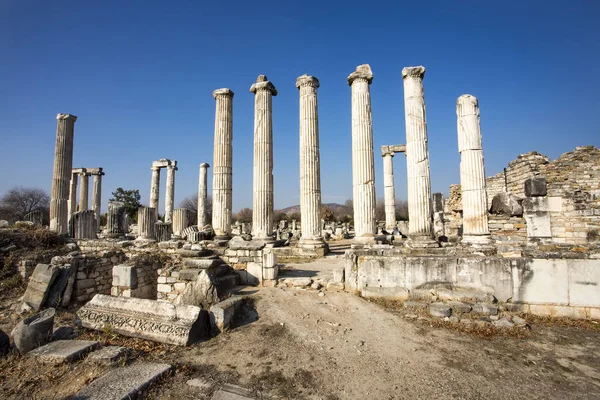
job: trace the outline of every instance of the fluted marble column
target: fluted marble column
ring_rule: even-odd
[[[159,206],[160,181],[160,167],[153,166],[151,167],[152,173],[151,181],[150,200],[150,207],[157,211]]]
[[[94,173],[93,178],[92,204],[92,209],[94,210],[96,218],[99,224],[101,212],[101,199],[102,177],[105,174],[102,172],[102,168],[98,168],[98,172]]]
[[[140,207],[138,210],[138,239],[147,240],[155,240],[154,227],[156,223],[157,217],[156,219],[157,213],[156,209],[149,207]]]
[[[383,167],[384,179],[384,203],[386,223],[386,229],[391,233],[396,226],[395,188],[394,186],[393,163],[394,152],[388,150],[386,151],[382,148]],[[383,146],[387,148],[389,146]]]
[[[409,217],[409,229],[407,245],[416,247],[425,246],[433,246],[437,243],[433,240],[432,225],[430,170],[424,94],[422,81],[426,70],[422,65],[415,67],[407,67],[402,70],[402,75],[404,82],[405,117],[406,129],[407,185]]]
[[[490,243],[491,239],[488,225],[487,210],[487,201],[483,151],[482,146],[482,139],[480,127],[480,112],[477,97],[466,94],[457,98],[457,116],[458,146],[461,157],[460,172],[463,212],[463,243],[484,244]]]
[[[214,139],[212,207],[212,224],[216,237],[224,239],[229,238],[231,233],[232,205],[232,159],[233,119],[232,109],[234,92],[227,88],[214,90],[213,95],[216,102],[215,118]]]
[[[204,226],[208,224],[206,203],[207,199],[207,169],[211,166],[207,163],[203,163],[200,165],[199,176],[198,196],[197,211],[197,224],[200,230]]]
[[[317,90],[320,84],[318,79],[305,74],[297,78],[296,85],[299,90],[300,100],[300,201],[302,226],[302,234],[299,245],[304,246],[318,246],[324,244],[321,232],[321,199],[320,166],[319,135]],[[293,223],[295,231],[295,219]]]
[[[167,167],[166,191],[165,198],[165,213],[164,222],[172,222],[172,218],[174,207],[174,195],[175,175],[175,171],[177,171],[177,161],[171,161]]]
[[[173,238],[178,239],[182,239],[183,230],[190,226],[194,222],[192,222],[190,217],[191,211],[185,208],[178,208],[173,211],[172,222],[172,232]]]
[[[277,96],[277,91],[273,84],[267,80],[266,75],[259,75],[255,83],[251,86],[250,91],[255,94],[254,142],[253,190],[253,214],[252,235],[255,239],[266,240],[273,240],[273,155],[272,128],[272,96]]]
[[[108,205],[107,218],[106,237],[113,238],[117,238],[126,235],[126,215],[127,217],[125,204],[122,202],[113,201],[109,201]]]
[[[73,213],[77,212],[77,195],[78,177],[79,173],[71,173],[70,190],[68,205],[68,212],[69,218]]]
[[[89,198],[89,176],[87,172],[80,172],[79,201],[79,211],[84,211],[88,210]]]
[[[365,64],[357,67],[355,72],[349,75],[348,82],[352,91],[352,164],[355,241],[364,242],[374,241],[374,236],[377,231],[375,216],[375,184],[372,121],[370,91],[369,86],[374,78],[369,64]]]
[[[72,171],[74,128],[74,124],[77,118],[76,116],[68,114],[57,114],[57,123],[54,164],[50,208],[50,229],[60,234],[68,234],[68,213],[69,187]]]

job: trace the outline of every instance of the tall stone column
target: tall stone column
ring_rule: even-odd
[[[79,173],[71,173],[70,190],[68,206],[68,212],[69,218],[73,213],[77,212],[77,195],[78,177]]]
[[[349,75],[348,82],[352,91],[352,163],[355,242],[373,242],[376,231],[375,208],[376,197],[374,181],[375,181],[371,106],[370,91],[369,85],[373,82],[373,75],[369,64],[357,66],[356,71]]]
[[[156,223],[156,219],[157,213],[156,209],[149,207],[140,207],[138,210],[138,239],[145,240],[155,240],[154,226]]]
[[[323,246],[324,242],[322,237],[320,224],[321,218],[321,198],[320,165],[319,136],[317,90],[320,86],[319,79],[305,74],[297,78],[296,86],[299,90],[300,100],[300,205],[301,209],[302,231],[300,246]]]
[[[424,93],[422,81],[426,70],[422,65],[415,67],[407,67],[402,70],[402,75],[404,82],[405,117],[406,129],[407,189],[408,197],[409,229],[407,245],[415,247],[429,247],[436,246],[432,233],[432,221],[430,171]]]
[[[79,209],[78,211],[84,211],[88,210],[89,198],[89,177],[88,173],[84,171],[80,173],[80,176]]]
[[[234,92],[227,88],[214,90],[213,95],[216,101],[214,139],[212,207],[212,224],[216,238],[223,239],[228,239],[231,235],[232,205],[232,155],[233,121],[232,107],[233,103]]]
[[[395,195],[393,168],[393,160],[394,152],[387,150],[388,146],[382,146],[383,167],[384,179],[384,203],[386,223],[386,229],[391,233],[396,227],[396,218]]]
[[[211,166],[207,163],[203,163],[200,165],[199,178],[198,194],[197,215],[197,222],[199,229],[208,224],[206,203],[207,199],[207,169]]]
[[[72,170],[74,126],[77,117],[69,114],[57,114],[57,124],[55,150],[53,174],[50,208],[50,229],[60,234],[68,234],[68,213],[69,187]]]
[[[99,225],[100,218],[101,212],[101,199],[102,177],[104,173],[101,168],[98,168],[98,170],[93,176],[92,206],[95,213],[96,219]]]
[[[152,173],[151,181],[150,200],[150,207],[157,211],[159,206],[160,181],[160,167],[153,166],[151,167]]]
[[[273,241],[273,174],[272,115],[272,97],[277,95],[277,91],[273,84],[267,80],[266,75],[259,75],[255,83],[251,86],[250,91],[255,94],[254,141],[253,193],[253,215],[252,236],[256,239]]]
[[[126,224],[127,217],[125,205],[123,202],[109,201],[108,205],[107,218],[106,237],[111,238],[117,238],[125,235],[127,223]]]
[[[458,146],[461,157],[460,172],[463,212],[463,243],[486,244],[492,242],[488,225],[487,210],[487,200],[482,139],[480,127],[480,112],[477,97],[466,94],[457,98],[457,116]]]
[[[165,200],[165,213],[164,222],[172,222],[172,218],[174,207],[174,194],[175,176],[175,172],[177,169],[177,161],[171,161],[167,167],[166,191]]]

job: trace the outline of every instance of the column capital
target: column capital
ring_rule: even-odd
[[[221,88],[213,91],[213,96],[215,99],[220,96],[224,97],[228,97],[232,98],[234,97],[234,93],[231,89],[227,88]]]
[[[393,157],[395,153],[390,147],[392,146],[381,146],[382,157],[390,156]]]
[[[408,77],[414,77],[418,78],[423,79],[423,78],[425,74],[425,67],[421,66],[416,66],[412,67],[406,67],[402,69],[402,76],[404,80]]]
[[[56,119],[59,120],[72,120],[74,123],[77,119],[77,116],[71,115],[73,114],[68,114],[58,113]]]
[[[265,75],[259,75],[255,83],[251,85],[250,92],[251,92],[255,94],[259,91],[263,91],[265,90],[270,91],[273,96],[276,96],[278,92],[277,91],[274,85],[269,81]]]
[[[161,171],[159,170],[163,167],[155,166],[151,166],[151,170],[154,171]]]
[[[477,98],[469,94],[464,94],[457,98],[457,107],[456,111],[458,117],[470,115],[475,115],[479,116],[480,114],[478,102]]]
[[[207,163],[202,163],[201,165],[200,163],[200,168],[208,168],[211,166]]]
[[[318,79],[317,78],[313,76],[309,76],[305,74],[297,78],[296,83],[296,87],[299,88],[303,86],[308,86],[316,88],[320,88],[320,83]]]
[[[364,64],[357,66],[355,72],[351,73],[348,77],[348,83],[351,87],[353,83],[357,79],[361,80],[365,80],[369,84],[371,84],[373,79],[373,74],[369,64]]]

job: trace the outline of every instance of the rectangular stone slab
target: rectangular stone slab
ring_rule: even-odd
[[[251,397],[251,392],[245,389],[235,385],[225,384],[219,389],[215,392],[211,400],[253,400],[253,397]]]
[[[58,341],[52,342],[31,351],[26,355],[29,357],[33,357],[44,363],[52,363],[59,364],[65,362],[73,362],[82,358],[91,351],[100,347],[100,343],[96,341],[80,340],[60,340]]]
[[[30,278],[26,291],[23,298],[23,302],[29,304],[36,311],[44,304],[51,286],[59,272],[59,267],[54,265],[42,264],[38,264]]]
[[[137,393],[147,387],[154,381],[168,373],[172,366],[168,364],[148,363],[139,362],[126,367],[118,368],[112,370],[94,381],[75,395],[74,400],[118,400],[134,398]]]
[[[182,345],[188,345],[206,336],[209,324],[207,311],[195,306],[183,305],[175,305],[168,302],[135,298],[118,297],[96,294],[93,299],[77,311],[77,316],[81,321],[82,327],[98,330],[109,329],[117,333],[127,336],[136,337],[169,344]]]

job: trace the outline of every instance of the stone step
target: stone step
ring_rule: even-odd
[[[175,252],[180,256],[189,258],[200,257],[211,255],[211,252],[208,250],[193,250],[179,249]]]
[[[211,328],[214,333],[218,333],[222,332],[229,327],[237,310],[243,305],[243,301],[249,297],[246,296],[233,296],[225,300],[211,306],[209,311],[211,326]]]
[[[73,399],[78,400],[123,400],[132,398],[139,392],[156,380],[167,374],[171,369],[171,365],[167,364],[157,363],[138,362],[126,367],[122,367],[114,369],[97,379],[77,393]]]
[[[216,284],[219,293],[225,292],[230,290],[236,287],[240,284],[240,276],[236,273],[228,273],[230,274],[223,275],[216,278]]]
[[[130,353],[130,349],[125,347],[115,346],[106,346],[99,350],[93,352],[87,357],[86,362],[110,366],[114,364],[120,360],[125,357]]]
[[[69,363],[76,361],[84,357],[88,353],[100,347],[100,343],[96,341],[80,340],[59,340],[47,344],[31,351],[27,353],[27,357],[32,357],[43,363],[52,363],[54,364]]]
[[[187,258],[183,260],[184,267],[190,268],[207,269],[219,265],[224,264],[224,261],[223,261],[217,257],[212,257],[210,258]]]

